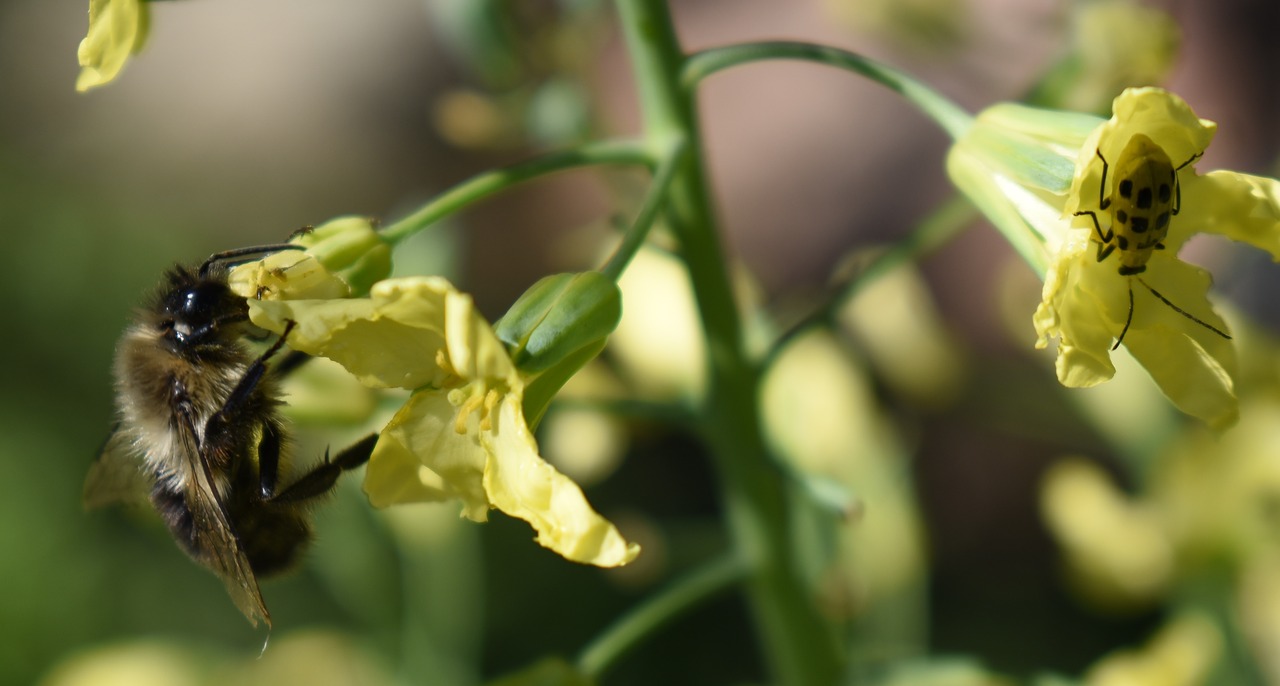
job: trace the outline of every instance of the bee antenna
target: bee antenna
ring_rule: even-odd
[[[1140,278],[1138,278],[1139,282],[1144,286],[1156,297],[1176,312],[1222,337],[1223,339],[1232,340],[1232,337],[1223,331],[1200,319],[1179,307],[1165,297]],[[1132,290],[1130,289],[1131,308],[1130,317],[1132,316]]]
[[[289,243],[279,243],[239,248],[215,253],[205,260],[198,272],[200,277],[205,277],[214,266],[220,263],[232,263],[241,258],[268,254],[288,250],[305,250],[305,246]]]

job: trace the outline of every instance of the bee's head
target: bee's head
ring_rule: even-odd
[[[219,344],[239,337],[248,318],[248,306],[246,300],[232,291],[227,282],[230,267],[251,257],[284,250],[304,250],[302,245],[283,243],[235,249],[213,254],[196,269],[178,266],[169,271],[156,303],[149,314],[162,336],[175,351],[185,354],[207,354]]]
[[[239,324],[247,320],[247,306],[244,299],[232,292],[225,282],[225,272],[217,271],[210,274],[199,274],[179,266],[168,274],[166,289],[162,292],[158,309],[160,327],[165,337],[178,347],[193,348],[236,334]]]

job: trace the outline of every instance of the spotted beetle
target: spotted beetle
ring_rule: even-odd
[[[1202,153],[1198,153],[1175,168],[1167,153],[1145,134],[1137,133],[1130,138],[1117,161],[1116,182],[1111,194],[1107,195],[1107,177],[1111,167],[1099,148],[1095,153],[1104,164],[1099,189],[1098,210],[1078,210],[1074,216],[1090,216],[1095,228],[1095,239],[1098,243],[1096,259],[1100,263],[1118,249],[1119,274],[1135,278],[1157,298],[1175,311],[1228,340],[1230,336],[1175,305],[1138,276],[1144,272],[1154,250],[1163,250],[1172,217],[1180,213],[1181,193],[1178,172],[1198,159]],[[1133,293],[1130,281],[1128,315],[1124,326],[1112,349],[1118,348],[1132,323],[1133,311]],[[1109,227],[1104,233],[1098,220],[1097,211],[1105,212],[1111,217]]]

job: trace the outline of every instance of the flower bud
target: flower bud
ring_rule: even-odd
[[[344,216],[333,219],[298,236],[292,242],[306,247],[307,253],[315,257],[326,270],[340,279],[350,287],[353,295],[359,296],[367,294],[372,284],[387,277],[391,270],[391,246],[376,232],[372,219],[355,216]]]
[[[612,280],[598,272],[556,274],[543,278],[521,296],[497,324],[495,330],[499,338],[510,347],[512,359],[520,370],[527,374],[534,374],[547,370],[591,344],[602,341],[616,328],[621,316],[621,293]]]
[[[372,221],[366,218],[348,216],[335,219],[300,233],[290,241],[305,250],[278,250],[261,259],[234,267],[229,274],[228,282],[232,290],[243,297],[259,300],[329,300],[365,296],[374,283],[387,277],[390,271],[390,247],[374,229]]]

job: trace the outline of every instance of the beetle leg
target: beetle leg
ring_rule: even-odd
[[[1101,262],[1113,252],[1115,248],[1115,244],[1105,243],[1099,243],[1097,251],[1096,261]]]
[[[1114,232],[1110,229],[1104,235],[1099,223],[1095,212],[1089,210],[1077,211],[1074,216],[1079,216],[1088,215],[1093,221],[1098,239],[1103,244],[1110,244],[1114,237]]]
[[[1109,168],[1109,164],[1102,154],[1100,149],[1096,149],[1097,157],[1102,160],[1103,166],[1102,177],[1099,188],[1099,208],[1105,210],[1111,205],[1110,200],[1104,197],[1106,189],[1106,181]]]
[[[1175,201],[1171,213],[1173,216],[1179,214],[1181,201],[1180,186],[1180,180],[1178,179],[1177,172],[1198,160],[1203,155],[1203,151],[1194,155],[1189,159],[1174,170]]]

